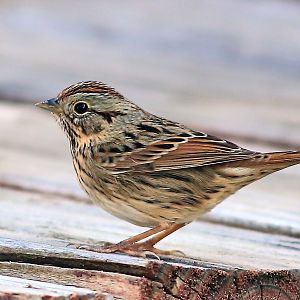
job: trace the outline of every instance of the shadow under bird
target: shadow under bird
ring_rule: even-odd
[[[75,84],[65,89],[55,98],[36,104],[38,106],[51,112],[64,130],[69,139],[74,167],[81,185],[93,202],[113,215],[136,225],[152,228],[142,233],[113,245],[103,246],[83,246],[84,249],[101,252],[121,252],[133,255],[145,255],[148,251],[160,255],[176,254],[178,252],[159,250],[153,246],[162,239],[191,222],[243,187],[267,175],[290,166],[300,163],[300,152],[285,152],[263,153],[251,151],[240,147],[233,143],[204,133],[192,130],[181,124],[148,113],[111,87],[101,82],[87,81]]]

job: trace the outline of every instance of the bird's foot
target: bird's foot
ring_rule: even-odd
[[[77,248],[79,249],[96,252],[103,253],[122,253],[134,256],[144,257],[153,256],[158,259],[160,259],[160,256],[186,256],[183,252],[175,250],[163,250],[155,248],[152,244],[147,241],[143,242],[130,244],[122,243],[114,244],[108,243],[100,245],[78,245]]]

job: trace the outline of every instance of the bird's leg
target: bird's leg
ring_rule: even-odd
[[[165,229],[151,238],[143,242],[137,242],[132,244],[127,248],[122,248],[117,250],[118,252],[122,252],[133,255],[139,255],[144,256],[149,253],[153,253],[159,255],[181,255],[179,256],[185,255],[181,252],[176,250],[174,251],[161,250],[154,247],[157,243],[169,235],[186,225],[187,224],[184,223],[180,224],[174,224],[170,225],[167,229]]]
[[[129,247],[134,244],[144,239],[154,235],[163,231],[170,227],[166,224],[161,224],[157,226],[146,231],[129,238],[122,241],[116,244],[101,247],[102,252],[115,252],[120,250],[120,249]]]
[[[123,245],[129,245],[140,241],[148,237],[156,234],[160,232],[169,228],[169,226],[165,224],[163,224],[155,227],[139,234],[127,239],[122,241],[117,244],[118,245],[122,246]]]
[[[126,248],[133,244],[142,240],[158,233],[168,228],[169,228],[170,225],[166,224],[161,224],[157,226],[146,231],[129,238],[122,241],[116,244],[107,243],[107,244],[99,246],[100,245],[91,246],[93,245],[85,245],[81,244],[76,246],[77,248],[91,251],[100,252],[110,253],[114,252],[119,251],[120,248]]]
[[[167,226],[165,225],[160,225],[156,227],[138,235],[123,241],[115,245],[109,246],[101,249],[100,252],[119,252],[137,256],[146,256],[147,254],[162,255],[181,255],[179,256],[185,255],[179,251],[171,251],[161,250],[154,247],[158,242],[172,233],[186,225],[184,224],[172,224]],[[150,236],[151,238],[142,242],[140,241]]]

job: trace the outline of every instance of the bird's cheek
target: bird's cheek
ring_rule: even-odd
[[[91,134],[97,134],[103,131],[104,129],[103,124],[97,123],[99,124],[93,124],[85,125],[81,126],[81,129],[83,133],[88,135]]]
[[[76,132],[80,135],[88,135],[98,133],[102,131],[103,129],[102,124],[100,123],[93,124],[95,123],[88,121],[90,120],[81,120],[78,122],[74,123]]]

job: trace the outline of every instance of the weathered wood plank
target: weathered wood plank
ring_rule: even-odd
[[[105,294],[111,294],[115,298],[135,300],[162,299],[168,298],[168,295],[164,292],[162,284],[146,278],[123,274],[81,269],[71,268],[67,268],[48,266],[24,263],[0,262],[0,273],[3,275],[16,277],[26,279],[35,280],[62,285],[71,285],[82,288],[93,290],[96,295]]]
[[[41,277],[56,282],[65,283],[68,278],[62,278],[61,274],[67,274],[74,283],[79,285],[83,283],[78,277],[88,275],[98,276],[103,273],[98,271],[107,271],[146,277],[145,280],[135,281],[140,286],[144,286],[145,295],[152,295],[149,299],[249,299],[253,299],[254,295],[264,295],[266,300],[272,295],[277,295],[278,299],[299,299],[300,293],[300,274],[296,271],[252,271],[238,270],[231,267],[215,266],[187,259],[175,259],[170,263],[160,260],[154,260],[144,259],[115,254],[102,254],[79,250],[65,249],[59,247],[25,241],[0,239],[0,261],[19,261],[24,263],[0,263],[0,270],[8,274],[12,273],[23,278],[30,278]],[[102,278],[100,287],[118,295],[118,289],[106,282],[115,276],[106,274]],[[153,294],[151,288],[153,284],[144,285],[149,280],[154,281],[158,290]],[[78,272],[73,268],[83,268],[94,271],[83,271]],[[41,264],[51,264],[52,267],[38,266]],[[87,285],[94,280],[87,278]],[[159,282],[164,286],[163,294]],[[31,265],[23,262],[28,261]],[[165,298],[154,298],[161,296]],[[147,299],[146,296],[140,299]],[[67,269],[71,267],[73,270]],[[29,272],[21,272],[25,270]],[[150,294],[146,293],[150,290]]]
[[[50,116],[39,111],[33,107],[21,105],[16,106],[0,103],[0,110],[4,113],[0,121],[0,126],[6,129],[0,132],[0,183],[2,187],[8,186],[17,189],[33,190],[55,194],[81,201],[85,200],[86,196],[79,188],[72,165],[67,141],[63,134]],[[300,237],[300,191],[298,187],[300,178],[300,168],[296,166],[264,179],[242,190],[227,200],[210,213],[205,219],[218,223],[226,224],[258,230],[284,234],[296,237]]]
[[[70,251],[67,243],[98,243],[102,241],[117,242],[130,236],[141,232],[143,228],[129,225],[125,222],[115,218],[87,203],[76,202],[58,197],[42,194],[35,194],[5,189],[1,189],[0,236],[14,239],[49,242],[61,247],[66,251]],[[299,239],[282,235],[268,234],[260,232],[214,224],[202,221],[193,223],[162,241],[160,247],[166,249],[177,249],[183,251],[187,256],[196,258],[205,261],[245,268],[280,269],[291,269],[300,268],[300,254]],[[3,254],[3,248],[0,252]]]
[[[96,295],[100,299],[108,299],[105,294],[97,294],[91,290],[69,286],[65,286],[33,280],[23,279],[7,276],[3,276],[1,273],[0,278],[0,298],[4,300],[5,299],[10,299],[14,300],[21,299],[43,300],[44,299],[54,300],[81,299],[83,300],[94,299]]]

